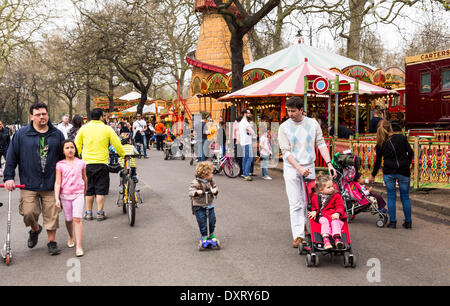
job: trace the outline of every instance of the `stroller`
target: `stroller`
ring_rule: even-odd
[[[174,135],[175,134],[170,133],[170,140],[165,140],[164,143],[163,148],[164,156],[164,160],[173,159],[179,157],[183,160],[185,160],[185,156],[183,150],[184,146],[182,141]]]
[[[362,190],[360,185],[354,181],[355,177],[361,166],[361,159],[353,153],[336,153],[333,158],[332,163],[338,174],[336,181],[345,203],[349,223],[354,219],[356,215],[362,212],[369,212],[373,215],[378,215],[378,219],[376,222],[377,227],[384,227],[388,221],[388,216],[386,212],[380,210],[377,200]]]
[[[351,243],[348,225],[348,221],[346,219],[344,222],[341,233],[341,240],[344,244],[344,248],[340,249],[336,247],[329,249],[324,249],[324,242],[321,233],[321,225],[318,221],[308,218],[310,227],[310,233],[302,244],[299,245],[298,251],[300,255],[306,254],[306,266],[308,267],[319,266],[319,258],[318,253],[331,256],[332,262],[335,256],[344,256],[344,267],[356,267],[356,258],[352,251]],[[311,211],[311,200],[314,192],[315,182],[314,180],[305,180],[304,186],[306,195],[308,212]],[[333,237],[330,236],[330,242],[335,245]]]

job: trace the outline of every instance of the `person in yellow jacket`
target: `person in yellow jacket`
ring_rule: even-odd
[[[136,155],[140,153],[137,150],[131,143],[130,135],[128,134],[121,134],[121,143],[126,153],[126,155]],[[130,174],[133,179],[136,179],[137,174],[137,170],[136,159],[134,158],[130,158],[130,161],[128,167],[130,167]],[[125,166],[125,159],[121,157],[118,160],[119,164],[123,167]]]
[[[111,127],[104,124],[103,119],[103,112],[101,108],[96,108],[91,111],[91,121],[85,125],[81,127],[75,139],[75,143],[79,153],[86,164],[86,173],[88,180],[88,186],[86,194],[86,205],[85,220],[93,220],[92,211],[95,196],[97,207],[97,220],[101,221],[106,219],[104,209],[104,197],[108,194],[110,181],[108,164],[109,150],[109,145],[112,144],[116,150],[118,155],[122,157],[125,156],[125,151],[118,136]]]

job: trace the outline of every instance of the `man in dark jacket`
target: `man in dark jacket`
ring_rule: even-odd
[[[60,253],[55,240],[60,209],[55,206],[54,188],[56,169],[56,164],[59,159],[61,144],[65,138],[62,132],[52,125],[49,121],[47,104],[37,103],[30,106],[30,123],[16,132],[13,137],[7,153],[4,175],[5,188],[11,191],[15,189],[15,168],[19,166],[20,183],[26,186],[21,192],[19,212],[24,218],[24,225],[32,227],[29,232],[28,247],[32,248],[38,243],[38,236],[44,226],[47,231],[48,239],[48,250],[51,255],[56,255]],[[43,226],[38,223],[41,211],[43,216]]]
[[[2,121],[0,121],[0,176],[3,173],[1,165],[1,159],[3,156],[6,162],[6,154],[10,141],[10,132],[8,128],[4,126]]]
[[[383,120],[382,116],[378,111],[374,111],[373,116],[370,120],[369,133],[376,133],[377,131],[378,126],[379,122]]]

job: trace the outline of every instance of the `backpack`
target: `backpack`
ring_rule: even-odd
[[[339,153],[339,152],[334,155],[332,162],[333,166],[338,169],[342,169],[350,167],[352,167],[352,165],[357,173],[359,171],[361,167],[362,161],[360,157],[352,153]]]

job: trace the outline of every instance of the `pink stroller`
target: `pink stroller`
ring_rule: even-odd
[[[338,174],[337,182],[346,206],[346,210],[349,224],[355,217],[355,216],[361,212],[369,212],[373,215],[378,215],[378,219],[376,222],[377,227],[384,227],[388,221],[388,216],[384,209],[380,209],[380,202],[385,200],[368,192],[363,190],[359,183],[354,181],[360,167],[361,161],[359,157],[351,153],[344,154],[342,153],[336,153],[333,159],[333,164]]]

